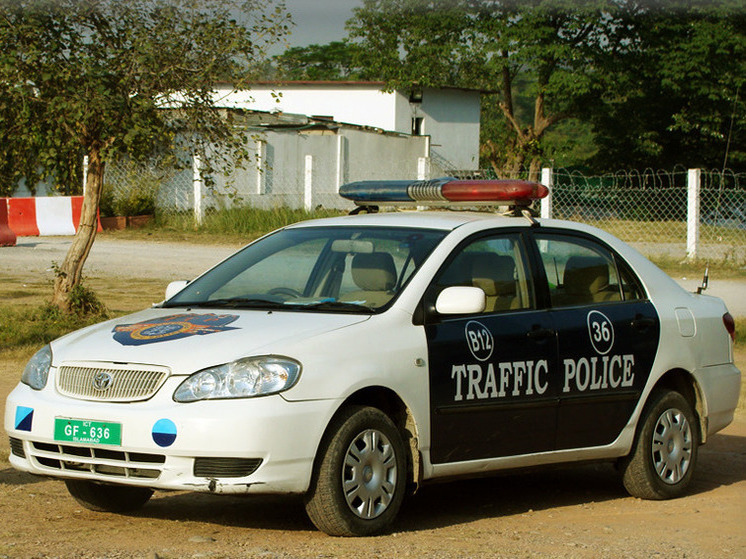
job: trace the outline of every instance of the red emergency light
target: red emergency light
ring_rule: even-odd
[[[462,180],[448,177],[423,181],[400,180],[361,181],[341,185],[339,194],[360,206],[412,204],[435,205],[462,204],[497,205],[511,205],[526,206],[536,200],[546,197],[550,191],[543,184],[520,180]]]

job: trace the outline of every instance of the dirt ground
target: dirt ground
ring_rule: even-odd
[[[313,529],[298,499],[273,497],[235,497],[158,492],[138,514],[124,515],[92,512],[80,506],[69,496],[62,482],[16,472],[8,465],[8,437],[0,437],[0,557],[170,558],[191,557],[327,558],[332,557],[525,557],[746,558],[746,414],[742,406],[734,423],[702,446],[692,489],[687,496],[671,501],[644,501],[627,496],[612,465],[589,465],[429,485],[406,502],[392,533],[374,538],[332,538]],[[30,353],[26,351],[0,351],[0,402],[12,390]],[[4,281],[18,281],[20,290],[26,277],[41,278],[50,272],[11,260],[0,252],[0,271]],[[149,305],[152,300],[128,301],[126,291],[118,294],[114,308],[128,310]],[[98,249],[125,263],[128,257],[102,242]],[[97,270],[90,281],[97,285],[111,284],[113,280]],[[161,289],[155,281],[143,297],[158,298]],[[179,276],[179,269],[160,276],[164,283]],[[746,357],[740,353],[736,359],[742,370],[746,367]],[[138,277],[150,279],[151,275],[139,269]]]

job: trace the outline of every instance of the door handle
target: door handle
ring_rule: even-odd
[[[655,319],[650,317],[645,317],[638,314],[631,322],[631,326],[636,329],[643,331],[655,325]]]

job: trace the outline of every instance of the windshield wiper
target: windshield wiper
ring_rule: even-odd
[[[326,300],[315,303],[292,305],[300,310],[310,309],[315,310],[324,310],[348,312],[362,312],[371,314],[375,311],[367,306],[356,303],[333,301]]]
[[[224,298],[202,301],[178,303],[178,306],[182,306],[204,308],[247,308],[270,309],[286,308],[287,306],[280,302],[258,298],[235,297]]]

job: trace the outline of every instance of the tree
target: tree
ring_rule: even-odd
[[[324,45],[313,44],[306,47],[293,47],[274,57],[280,78],[291,80],[309,80],[320,81],[329,80],[336,81],[362,79],[360,69],[354,66],[354,61],[358,56],[359,45],[346,41],[334,41]]]
[[[603,103],[589,107],[588,120],[595,125],[599,150],[593,162],[597,168],[645,167],[670,168],[677,164],[715,168],[728,167],[738,170],[746,169],[746,10],[741,2],[723,0],[702,4],[672,1],[663,3],[630,2],[620,5],[618,12],[620,24],[615,30],[615,42],[624,50],[600,77]]]
[[[541,142],[548,130],[557,123],[576,114],[592,94],[594,77],[598,70],[597,60],[606,47],[605,39],[610,21],[607,15],[609,2],[562,2],[542,0],[365,0],[363,7],[356,9],[348,25],[352,37],[361,41],[361,67],[387,81],[392,88],[414,85],[476,87],[495,94],[484,98],[489,103],[495,103],[500,115],[496,121],[502,130],[491,130],[493,137],[484,138],[483,150],[487,160],[500,175],[513,175],[526,164],[530,165],[530,178],[537,178],[542,151]],[[519,83],[532,101],[529,107],[521,107],[515,91]]]
[[[288,31],[288,19],[281,8],[254,0],[0,0],[0,148],[10,164],[23,162],[12,171],[0,164],[4,184],[23,175],[30,181],[46,176],[65,183],[74,171],[68,162],[85,154],[88,158],[88,170],[82,214],[78,231],[55,280],[53,303],[63,309],[69,308],[69,294],[80,281],[83,267],[95,238],[97,212],[107,162],[119,156],[139,160],[158,155],[169,155],[178,159],[214,146],[209,165],[229,167],[246,158],[246,133],[234,127],[215,106],[213,87],[217,81],[229,81],[237,87],[245,86],[269,45]]]

